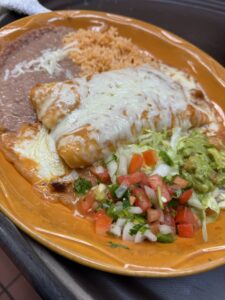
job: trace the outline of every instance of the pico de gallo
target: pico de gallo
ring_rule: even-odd
[[[221,209],[225,208],[225,147],[220,138],[206,136],[201,130],[192,130],[184,133],[180,128],[176,128],[172,131],[155,132],[147,130],[140,136],[135,144],[122,146],[114,153],[91,168],[88,176],[80,176],[74,183],[74,192],[78,198],[77,209],[80,214],[93,220],[96,233],[101,235],[108,234],[137,243],[147,240],[153,242],[169,243],[174,242],[176,236],[184,238],[193,238],[197,230],[202,229],[203,239],[207,242],[207,223],[215,221],[219,215]]]

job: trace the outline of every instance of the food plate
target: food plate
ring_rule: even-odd
[[[209,242],[203,242],[200,230],[193,239],[186,239],[178,238],[174,244],[151,244],[145,243],[136,245],[124,242],[125,248],[112,248],[110,242],[115,242],[114,238],[96,235],[93,230],[93,226],[88,220],[75,218],[69,209],[63,205],[44,201],[35,194],[31,186],[1,154],[0,159],[1,166],[0,175],[0,208],[18,227],[49,248],[77,262],[106,271],[127,275],[161,277],[185,275],[207,270],[225,263],[225,238],[223,231],[225,224],[225,216],[223,212],[216,222],[208,225]],[[28,17],[12,23],[1,29],[0,34],[0,39],[2,43],[13,40],[22,34],[34,28],[38,28],[50,24],[56,26],[64,25],[75,28],[100,27],[108,24],[117,27],[121,35],[131,38],[136,45],[149,51],[155,58],[160,59],[165,63],[187,71],[199,81],[208,97],[225,109],[224,95],[225,77],[225,69],[211,58],[200,50],[176,36],[164,30],[143,22],[129,18],[105,13],[86,11],[68,11],[66,12],[56,12]]]

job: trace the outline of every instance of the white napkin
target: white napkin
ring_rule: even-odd
[[[41,5],[37,0],[0,0],[0,7],[1,7],[18,12],[18,13],[22,13],[27,15],[31,15],[39,13],[49,12],[50,10]]]

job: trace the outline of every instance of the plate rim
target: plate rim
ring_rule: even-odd
[[[221,258],[197,266],[179,270],[170,268],[172,269],[170,271],[144,270],[134,270],[110,265],[106,263],[100,263],[85,259],[85,256],[81,256],[72,254],[64,248],[39,235],[31,229],[30,229],[25,225],[6,208],[0,203],[0,209],[16,226],[35,240],[52,251],[61,255],[77,263],[99,270],[121,275],[130,276],[158,278],[168,278],[179,277],[197,274],[206,271],[208,271],[225,264],[225,254],[223,258]],[[194,45],[182,38],[174,34],[169,31],[150,23],[133,18],[121,15],[98,11],[86,10],[60,10],[25,17],[14,21],[0,28],[0,40],[1,38],[1,32],[15,26],[22,21],[29,20],[37,18],[41,15],[45,15],[50,17],[54,16],[71,17],[77,17],[98,18],[116,21],[121,24],[121,21],[126,24],[136,26],[136,24],[143,29],[149,29],[152,33],[159,34],[163,32],[169,34],[160,38],[172,43],[173,40],[182,44],[187,44],[193,53],[197,53],[211,64],[211,73],[213,73],[222,80],[225,88],[225,67],[224,67],[212,57]],[[177,43],[175,47],[179,47]]]

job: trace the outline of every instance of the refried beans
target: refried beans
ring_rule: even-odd
[[[6,69],[11,70],[19,63],[25,60],[28,61],[32,60],[42,55],[42,51],[46,49],[51,49],[55,50],[63,47],[62,43],[62,39],[64,35],[74,30],[67,27],[45,27],[40,29],[36,29],[23,35],[13,42],[4,47],[0,55],[0,125],[0,132],[9,131],[16,131],[22,123],[32,123],[36,121],[36,115],[29,100],[29,93],[32,87],[39,83],[43,83],[68,79],[69,75],[67,74],[72,74],[74,76],[78,73],[78,69],[75,65],[69,58],[65,58],[59,62],[62,69],[61,71],[55,74],[51,75],[46,71],[36,71],[22,74],[17,77],[9,77],[6,81],[5,78]]]

